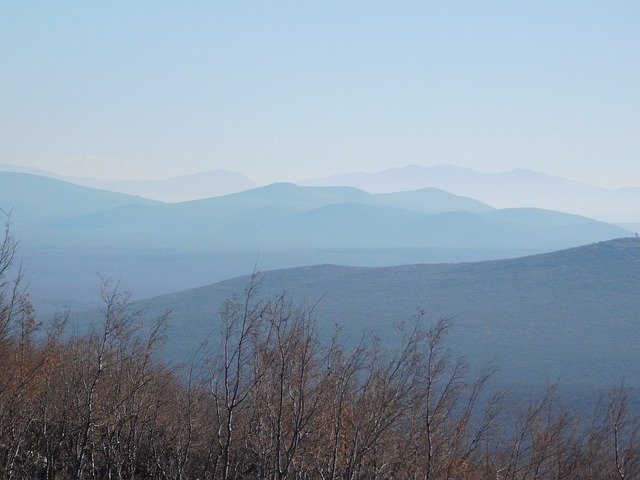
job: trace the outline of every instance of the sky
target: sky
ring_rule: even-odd
[[[70,176],[91,176],[106,179],[158,179],[219,169],[240,172],[258,183],[289,181],[355,171],[373,172],[398,166],[454,164],[490,173],[525,168],[608,187],[640,186],[640,2],[579,0],[467,1],[292,0],[288,1],[19,1],[0,0],[0,163],[35,167]]]

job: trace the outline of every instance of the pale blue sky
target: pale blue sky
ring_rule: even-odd
[[[111,178],[160,178],[221,168],[241,172],[260,183],[286,181],[351,171],[374,171],[407,164],[430,165],[450,163],[490,172],[527,168],[607,186],[640,186],[640,1],[624,1],[358,1],[104,1],[0,1],[0,163],[39,167],[69,175]]]

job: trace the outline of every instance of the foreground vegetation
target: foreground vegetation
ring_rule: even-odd
[[[491,367],[472,376],[463,360],[452,357],[444,342],[450,323],[443,319],[429,326],[421,314],[400,328],[404,339],[401,349],[386,352],[381,341],[366,334],[356,348],[343,345],[339,330],[329,344],[319,342],[312,310],[293,306],[284,294],[269,301],[257,301],[258,280],[255,276],[242,295],[229,299],[220,312],[223,326],[179,368],[158,361],[167,314],[150,321],[131,309],[128,295],[107,281],[101,290],[104,304],[102,321],[86,332],[70,332],[63,317],[39,326],[14,264],[17,245],[7,229],[0,247],[0,471],[3,478],[91,478],[226,479],[249,478],[367,479],[380,478],[467,479],[640,479],[638,423],[629,410],[629,392],[622,388],[612,391],[589,422],[560,402],[552,386],[536,400],[519,405],[502,391],[490,392]]]

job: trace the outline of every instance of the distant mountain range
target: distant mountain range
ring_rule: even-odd
[[[202,173],[173,177],[161,180],[136,181],[132,180],[112,181],[86,177],[66,177],[42,170],[33,168],[25,168],[9,165],[0,165],[0,171],[16,173],[26,173],[49,177],[87,187],[134,195],[166,202],[179,202],[224,195],[254,188],[258,185],[242,174],[219,169]]]
[[[464,355],[476,369],[493,360],[499,369],[498,380],[512,386],[524,388],[559,381],[562,387],[593,392],[594,387],[612,386],[623,381],[630,387],[640,387],[640,294],[640,238],[625,238],[550,253],[513,259],[468,263],[364,268],[323,265],[264,272],[261,282],[261,296],[266,299],[288,290],[291,300],[301,305],[315,306],[318,328],[323,338],[329,339],[337,325],[351,342],[357,342],[365,329],[371,329],[390,348],[399,338],[392,325],[408,320],[423,307],[428,323],[443,317],[453,318],[454,328],[447,342],[455,355]],[[216,339],[220,328],[218,310],[224,300],[242,292],[250,280],[245,276],[208,286],[140,301],[135,305],[152,315],[169,309],[173,312],[169,335],[168,355],[174,359],[185,358],[210,332]]]
[[[348,185],[373,193],[391,192],[409,190],[426,187],[435,187],[458,195],[469,196],[498,208],[523,207],[532,207],[556,210],[596,218],[607,222],[636,224],[634,228],[640,224],[640,188],[609,189],[586,184],[525,169],[516,169],[501,173],[483,173],[471,169],[450,165],[441,165],[429,167],[411,165],[372,173],[359,172],[335,175],[327,177],[302,180],[297,184],[311,186],[325,186]]]
[[[393,193],[435,188],[458,195],[472,198],[497,208],[512,208],[529,207],[547,209],[580,215],[620,225],[635,231],[640,229],[640,188],[608,189],[525,169],[517,169],[500,173],[487,173],[452,165],[438,165],[431,167],[411,165],[369,173],[361,172],[340,174],[327,177],[302,180],[296,183],[302,186],[350,186],[371,193]],[[34,174],[62,180],[79,185],[139,196],[171,203],[210,198],[248,190],[259,186],[242,174],[220,170],[156,181],[106,181],[93,178],[78,178],[64,177],[43,170],[6,165],[0,165],[0,171]]]
[[[202,200],[169,204],[138,197],[82,187],[50,178],[20,173],[0,173],[0,208],[12,211],[13,232],[20,238],[25,265],[30,273],[33,298],[52,307],[72,306],[97,297],[96,271],[122,279],[137,296],[149,296],[193,287],[247,273],[255,267],[270,269],[325,263],[365,266],[396,265],[414,263],[470,261],[510,257],[552,250],[630,235],[628,230],[584,217],[533,208],[497,210],[479,201],[431,188],[392,194],[372,194],[350,187],[303,187],[290,184],[275,184],[229,195]]]

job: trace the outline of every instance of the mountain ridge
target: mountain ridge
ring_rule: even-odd
[[[448,264],[419,264],[384,267],[357,267],[319,265],[262,272],[261,288],[265,299],[287,290],[295,303],[314,306],[319,327],[326,340],[337,325],[351,341],[357,341],[365,328],[394,344],[392,324],[408,320],[421,309],[426,310],[428,322],[443,317],[452,318],[455,326],[450,339],[452,348],[478,367],[494,358],[505,382],[512,385],[543,384],[547,381],[558,381],[576,388],[618,384],[624,378],[635,385],[640,377],[640,354],[636,347],[640,332],[640,301],[637,290],[640,285],[640,239],[634,237],[616,239],[553,252],[510,259]],[[176,328],[171,334],[182,349],[187,335],[190,339],[203,338],[217,328],[217,311],[224,299],[241,292],[248,282],[248,276],[243,276],[210,285],[136,302],[136,307],[154,314],[171,308]]]
[[[430,167],[408,165],[403,167],[396,167],[374,172],[356,172],[299,180],[299,185],[351,185],[373,193],[379,193],[403,191],[426,187],[435,187],[457,195],[467,196],[488,204],[496,208],[532,207],[556,210],[582,215],[613,223],[637,223],[640,219],[640,212],[634,205],[640,204],[640,188],[631,187],[611,189],[589,184],[528,169],[518,168],[503,172],[493,173],[486,173],[454,165],[437,165]]]
[[[85,187],[144,197],[150,199],[170,203],[180,202],[224,195],[257,187],[257,184],[247,177],[239,173],[222,169],[218,169],[192,174],[174,176],[158,180],[107,180],[91,177],[75,177],[62,175],[45,170],[28,167],[21,167],[5,164],[0,164],[0,172],[25,173],[48,177]]]
[[[440,189],[452,194],[471,198],[496,208],[535,207],[568,212],[594,218],[611,223],[632,225],[640,223],[640,211],[633,206],[640,204],[640,187],[607,188],[525,168],[518,168],[496,173],[487,173],[456,165],[436,165],[429,167],[415,164],[389,168],[375,172],[356,172],[299,180],[295,184],[303,186],[352,186],[371,193],[394,193],[410,191],[431,187]],[[162,180],[110,182],[94,178],[80,178],[66,177],[39,169],[0,164],[0,171],[13,171],[42,175],[86,186],[133,194],[170,203],[176,203],[222,196],[255,188],[257,184],[242,174],[221,169],[189,175],[183,175]]]

